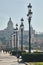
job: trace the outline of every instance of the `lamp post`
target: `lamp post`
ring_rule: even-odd
[[[23,51],[23,31],[24,27],[23,23],[24,19],[22,17],[21,19],[21,23],[20,27],[21,31],[21,51]]]
[[[16,53],[18,50],[18,24],[16,24]]]
[[[31,14],[32,16],[31,7],[32,9],[31,3],[29,3],[28,8],[28,15],[27,13],[28,18],[29,28],[29,53],[31,53],[31,16],[32,18]]]
[[[15,38],[15,31],[14,34],[14,50],[15,48],[15,44],[16,38],[15,40],[16,36]]]

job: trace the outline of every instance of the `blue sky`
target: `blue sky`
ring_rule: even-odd
[[[24,26],[25,28],[24,29],[28,30],[28,23],[27,16],[28,10],[27,5],[28,7],[29,1],[32,5],[32,11],[33,13],[31,23],[32,27],[38,32],[43,32],[43,0],[0,0],[0,31],[2,28],[2,30],[7,27],[7,24],[10,17],[11,17],[15,28],[16,23],[18,23],[19,27],[21,22],[20,20],[23,16],[24,19]]]

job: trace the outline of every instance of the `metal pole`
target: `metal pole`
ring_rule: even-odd
[[[18,57],[18,24],[16,24],[16,54]]]
[[[29,53],[31,53],[31,31],[30,20],[29,21]]]
[[[16,30],[16,52],[18,49],[18,34]]]
[[[15,49],[15,33],[14,35],[14,51]]]
[[[29,3],[28,8],[29,9],[28,12],[27,16],[28,16],[29,28],[29,53],[31,53],[31,24],[30,26],[32,14],[31,9],[32,8],[31,3]]]
[[[21,51],[23,51],[23,29],[21,29]]]

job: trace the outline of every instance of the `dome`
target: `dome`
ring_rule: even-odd
[[[8,26],[11,25],[13,25],[11,18],[11,16],[8,22]]]
[[[8,23],[8,28],[13,28],[13,24],[10,16]]]

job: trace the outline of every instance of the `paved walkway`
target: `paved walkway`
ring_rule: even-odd
[[[18,64],[18,62],[16,57],[14,56],[12,56],[8,53],[4,53],[6,52],[2,53],[0,51],[0,65],[26,65],[20,61],[22,60],[20,59]]]

